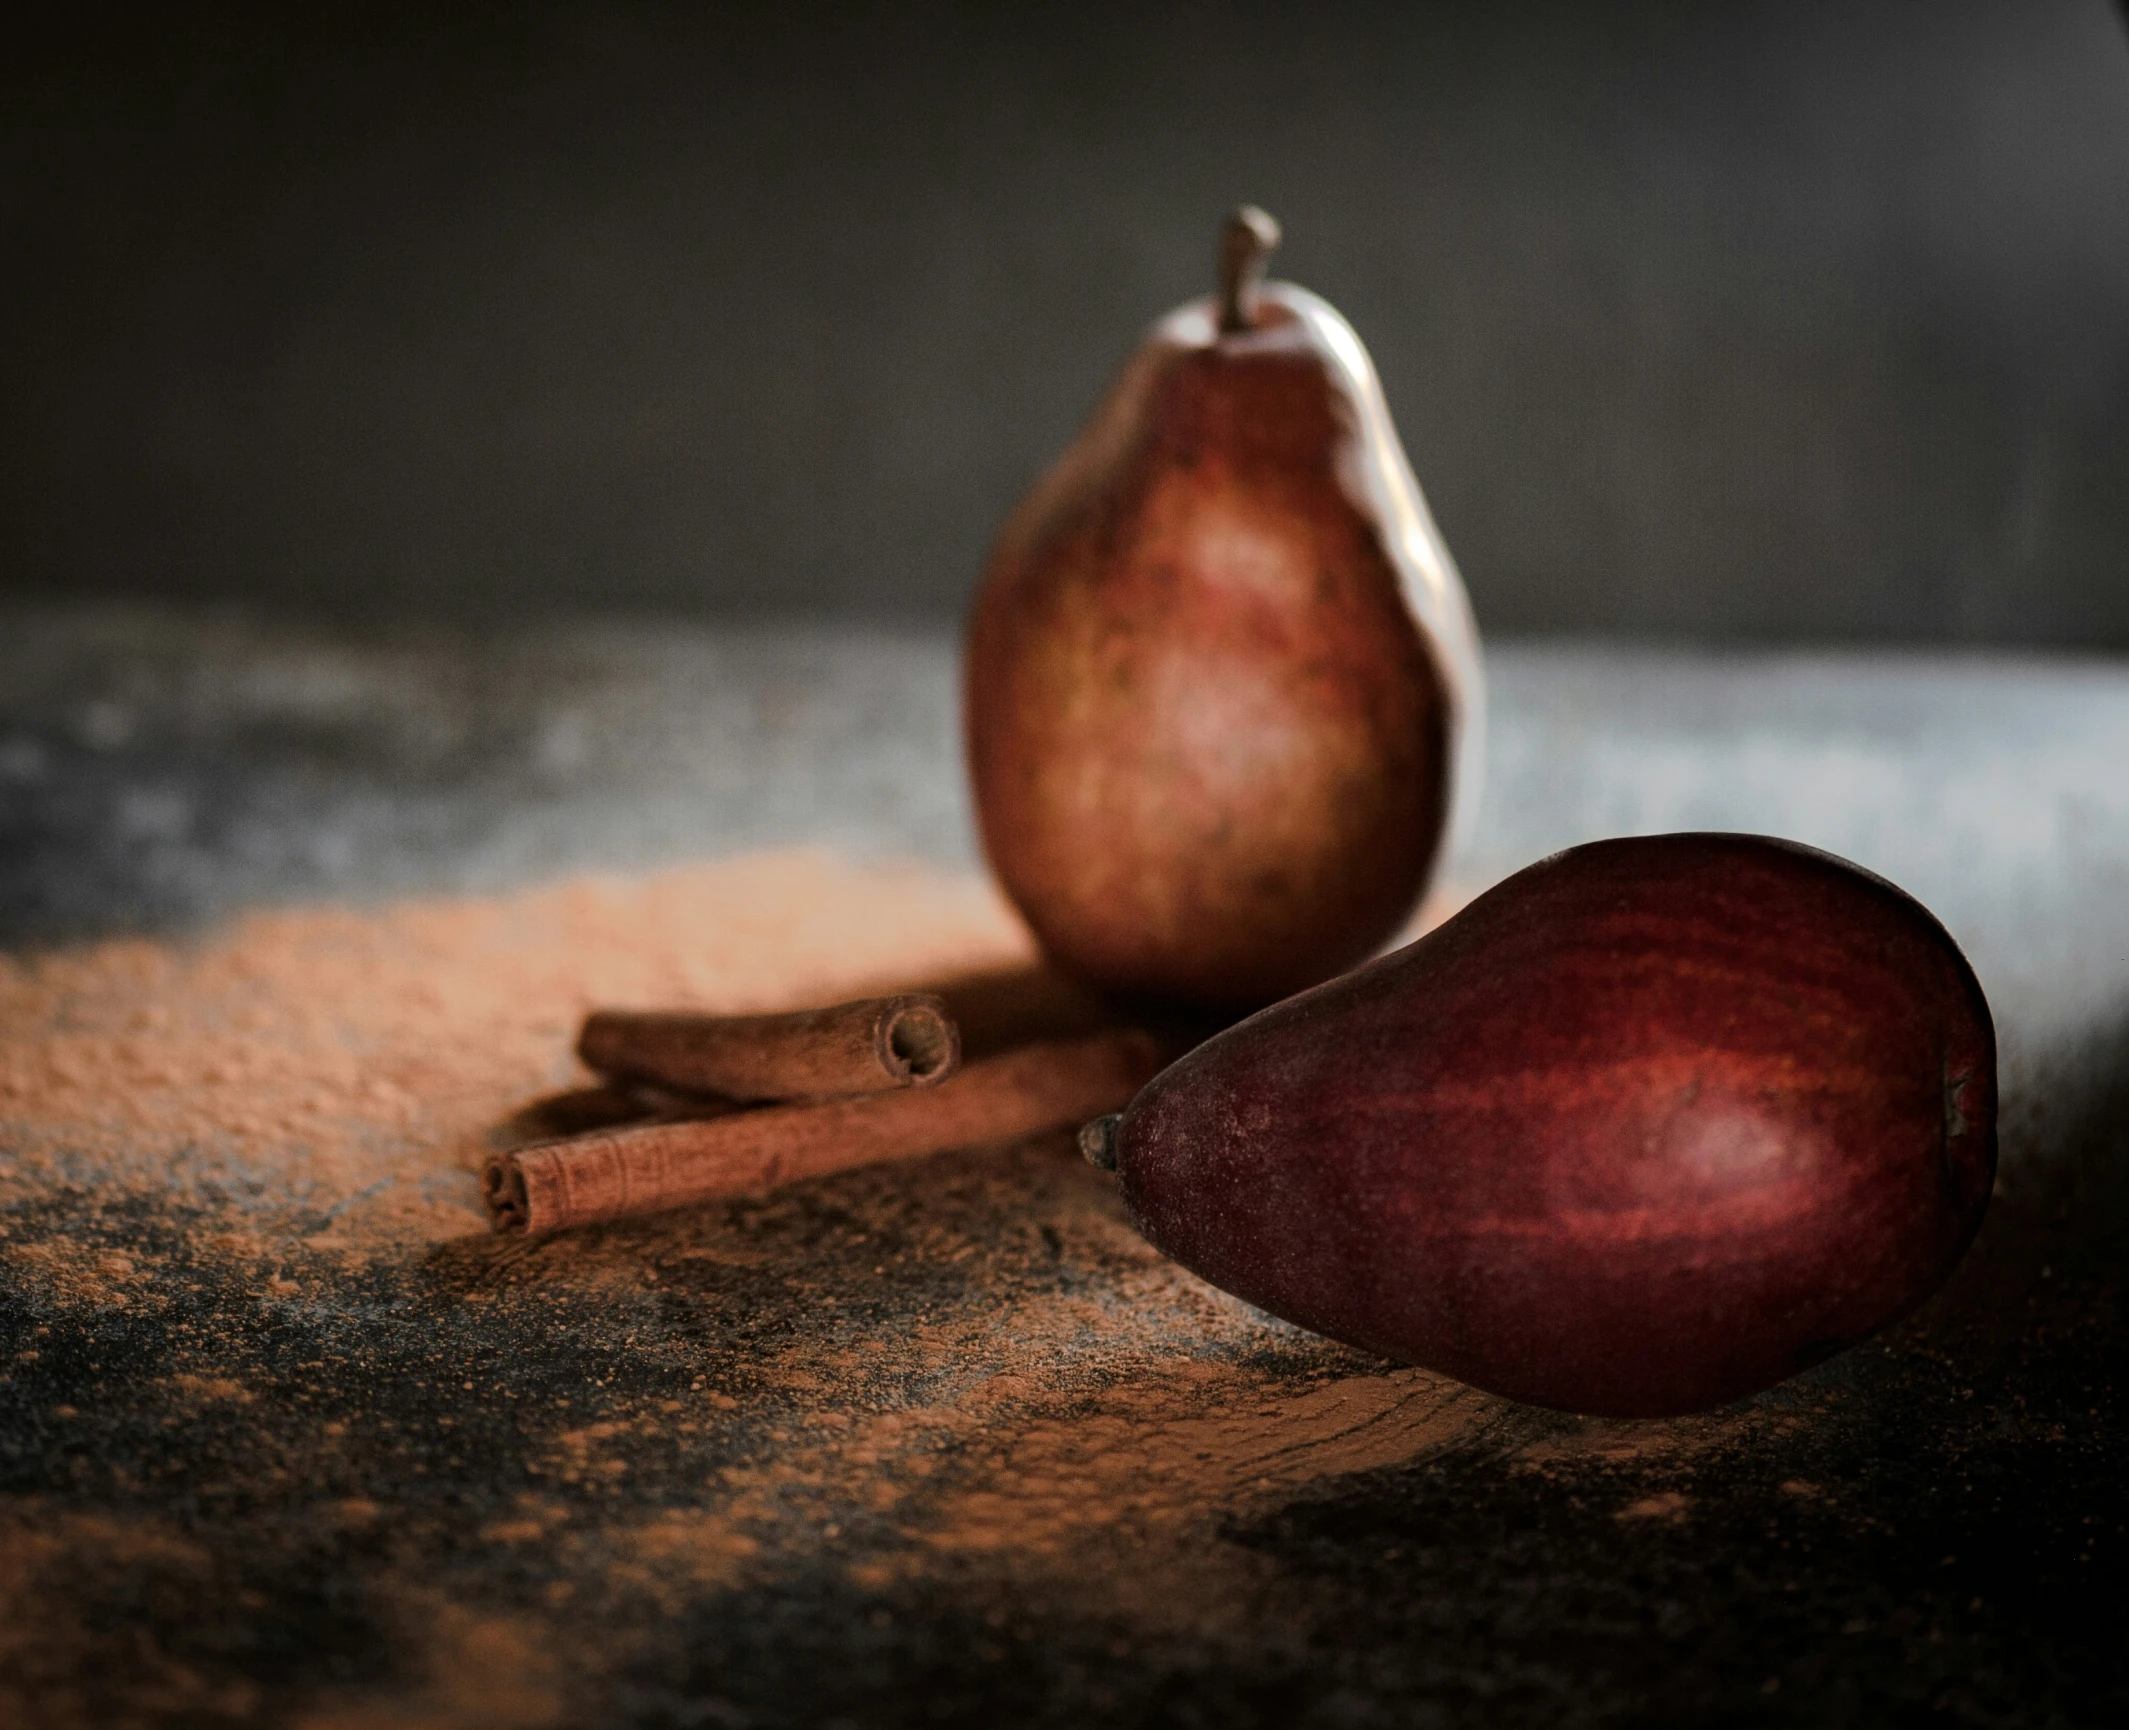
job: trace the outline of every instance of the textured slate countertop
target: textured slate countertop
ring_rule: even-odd
[[[579,620],[480,636],[315,628],[146,611],[16,608],[0,615],[0,940],[12,947],[0,1108],[0,1705],[22,1724],[1140,1724],[2119,1723],[2129,1711],[2129,1601],[2106,1584],[2125,1564],[2122,1271],[2129,1193],[2129,664],[2097,661],[1496,646],[1484,816],[1451,875],[1467,891],[1574,840],[1633,831],[1731,827],[1796,836],[1878,869],[1935,907],[1975,961],[1998,1017],[2006,1100],[2000,1192],[1978,1245],[1945,1293],[1889,1336],[1729,1412],[1672,1424],[1599,1424],[1516,1408],[1271,1325],[1136,1248],[1102,1181],[1051,1141],[875,1171],[513,1251],[473,1231],[468,1165],[404,1099],[367,1130],[381,1176],[357,1197],[268,1154],[272,1125],[227,1149],[71,1129],[46,1104],[75,1099],[115,980],[243,975],[247,915],[338,906],[390,971],[413,903],[502,909],[536,935],[561,882],[606,882],[623,926],[638,896],[716,897],[783,873],[835,896],[908,859],[943,931],[962,908],[1008,949],[981,897],[954,741],[952,644],[944,636]]]

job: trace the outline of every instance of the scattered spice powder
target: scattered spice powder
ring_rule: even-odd
[[[310,1213],[332,1237],[442,1238],[484,1226],[474,1181],[484,1129],[515,1106],[578,1075],[570,1044],[590,1007],[618,1003],[735,1013],[793,1008],[849,996],[870,976],[918,977],[1029,963],[1029,942],[995,893],[981,882],[914,868],[848,865],[814,852],[794,852],[628,878],[582,878],[501,898],[418,901],[371,912],[321,908],[253,913],[193,946],[121,941],[0,963],[0,1205],[55,1183],[88,1182]]]
[[[0,1239],[0,1261],[52,1317],[119,1311],[170,1330],[153,1385],[176,1422],[220,1424],[218,1453],[172,1476],[198,1495],[210,1471],[287,1500],[288,1529],[381,1530],[425,1507],[438,1472],[468,1473],[464,1532],[438,1531],[375,1565],[366,1585],[404,1649],[395,1677],[317,1710],[313,1723],[544,1724],[560,1714],[561,1685],[640,1655],[665,1619],[766,1581],[831,1574],[885,1602],[959,1600],[980,1620],[1066,1613],[1256,1642],[1288,1624],[1257,1553],[1227,1536],[1237,1522],[1362,1472],[1481,1442],[1550,1471],[1554,1456],[1624,1447],[1674,1476],[1694,1427],[1572,1425],[1307,1335],[1205,1285],[1146,1246],[1066,1134],[845,1174],[767,1197],[531,1240],[490,1235],[476,1184],[490,1133],[530,1098],[581,1081],[570,1047],[587,1008],[616,1003],[734,1013],[778,1010],[1032,966],[1029,938],[989,886],[965,877],[788,852],[637,877],[581,879],[501,897],[255,913],[189,945],[122,940],[0,963],[0,1207],[63,1202],[57,1234]],[[50,1634],[104,1591],[101,1557],[145,1544],[173,1578],[210,1564],[151,1516],[95,1526],[56,1506],[18,1504],[0,1559],[0,1595]],[[350,1369],[286,1365],[187,1317],[186,1260],[236,1268],[248,1302],[352,1317],[356,1280],[385,1281],[399,1309],[385,1322],[334,1321],[395,1380],[350,1400]],[[437,1610],[433,1573],[442,1553],[522,1556],[546,1597]],[[112,1240],[96,1222],[128,1197],[163,1222],[162,1248]],[[246,1465],[245,1429],[276,1431],[260,1454],[303,1467]],[[441,1344],[419,1361],[399,1342],[430,1325]],[[505,1349],[554,1355],[513,1381]],[[225,1537],[257,1546],[259,1522]],[[480,1341],[483,1367],[453,1360]]]

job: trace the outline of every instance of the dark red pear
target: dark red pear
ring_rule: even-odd
[[[1959,949],[1927,909],[1882,879],[1803,845],[1741,835],[1687,834],[1599,842],[1562,853],[1507,879],[1422,940],[1230,1027],[1160,1074],[1118,1118],[1088,1126],[1089,1157],[1114,1165],[1131,1215],[1153,1244],[1224,1289],[1308,1328],[1530,1403],[1610,1416],[1660,1416],[1708,1408],[1761,1389],[1866,1337],[1917,1305],[1943,1282],[1979,1228],[1995,1173],[1996,1051],[1988,1004]]]
[[[1410,472],[1368,355],[1344,318],[1305,289],[1256,281],[1278,230],[1262,212],[1244,209],[1227,226],[1222,295],[1189,303],[1157,322],[1078,438],[1004,525],[972,613],[966,659],[966,741],[981,831],[994,871],[1054,961],[1101,987],[1188,1002],[1253,1007],[1317,982],[1375,952],[1401,928],[1428,883],[1453,812],[1472,791],[1480,697],[1476,640],[1463,587]]]

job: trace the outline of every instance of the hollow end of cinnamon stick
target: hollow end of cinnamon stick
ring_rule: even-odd
[[[958,1069],[960,1055],[959,1030],[940,999],[927,995],[890,1000],[896,1005],[883,1015],[878,1026],[882,1067],[908,1085],[925,1087],[944,1081]]]
[[[492,1228],[498,1232],[521,1231],[529,1226],[530,1206],[522,1169],[515,1158],[507,1153],[491,1156],[484,1164],[482,1175],[483,1201],[489,1213]]]

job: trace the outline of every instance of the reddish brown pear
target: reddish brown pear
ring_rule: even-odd
[[[1227,226],[1221,296],[1186,304],[1156,324],[1078,438],[1005,524],[972,613],[966,659],[966,741],[982,835],[997,876],[1055,962],[1104,988],[1205,1004],[1255,1006],[1317,982],[1376,951],[1402,927],[1426,885],[1476,757],[1480,694],[1476,641],[1463,588],[1407,464],[1368,356],[1351,328],[1327,303],[1292,285],[1257,281],[1278,230],[1262,212],[1242,210]]]
[[[1883,880],[1802,846],[1745,836],[1679,835],[1593,843],[1512,876],[1421,941],[1229,1028],[1155,1078],[1120,1117],[1088,1126],[1089,1156],[1115,1166],[1130,1213],[1153,1244],[1220,1286],[1303,1326],[1517,1399],[1585,1413],[1650,1417],[1707,1408],[1763,1388],[1862,1339],[1915,1306],[1944,1280],[1978,1229],[1994,1176],[1996,1083],[1993,1025],[1975,975],[1926,909]]]

